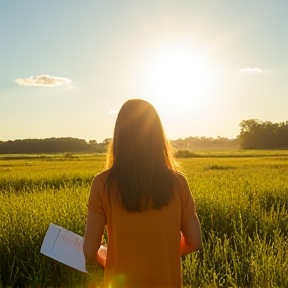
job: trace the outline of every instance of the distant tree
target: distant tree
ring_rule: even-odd
[[[103,140],[102,143],[103,144],[107,145],[112,142],[112,138],[107,138]]]
[[[97,141],[95,140],[89,140],[88,144],[89,143],[92,147],[93,146],[97,144]]]
[[[248,120],[244,120],[239,124],[240,128],[240,136],[239,134],[240,144],[242,149],[264,149],[287,148],[288,146],[288,121],[280,123],[273,123],[269,121],[263,122],[258,119],[250,119]]]

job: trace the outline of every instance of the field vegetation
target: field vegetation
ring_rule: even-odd
[[[275,151],[221,152],[205,152],[196,154],[193,158],[178,159],[180,170],[185,173],[197,205],[197,209],[203,232],[203,249],[197,252],[182,258],[184,287],[248,287],[258,288],[275,287],[288,288],[288,151]],[[76,155],[57,154],[53,155],[7,155],[0,157],[0,287],[83,287],[100,286],[103,275],[103,269],[88,266],[89,275],[75,271],[40,254],[40,249],[46,230],[51,222],[83,235],[85,228],[87,205],[90,183],[94,175],[102,171],[105,164],[105,154]]]

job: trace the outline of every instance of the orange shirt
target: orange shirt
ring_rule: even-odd
[[[105,217],[108,237],[108,248],[103,288],[133,287],[146,288],[150,287],[165,288],[171,287],[176,288],[182,286],[181,273],[180,246],[180,231],[186,220],[193,212],[194,202],[190,192],[186,179],[177,173],[178,184],[174,188],[174,196],[171,202],[160,210],[155,210],[149,209],[143,212],[127,212],[112,198],[109,204],[107,192],[104,188],[109,172],[109,170],[95,177],[93,181],[89,199],[88,208],[97,213],[99,213]]]

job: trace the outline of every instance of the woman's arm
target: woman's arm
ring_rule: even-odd
[[[181,184],[180,191],[182,206],[181,232],[180,248],[180,252],[181,256],[188,254],[201,249],[202,245],[201,226],[196,212],[196,208],[194,200],[189,188],[187,180],[183,176],[179,175],[178,176]]]
[[[195,210],[194,209],[194,214],[190,215],[185,224],[182,228],[181,240],[180,245],[180,252],[181,256],[191,253],[198,250],[202,248],[202,242],[201,229],[198,217]]]
[[[84,238],[83,250],[86,260],[92,265],[100,264],[104,267],[105,267],[106,261],[106,255],[104,258],[103,252],[98,255],[98,251],[100,247],[101,242],[106,220],[104,216],[98,213],[93,212],[92,210],[88,209],[88,211],[86,227]]]

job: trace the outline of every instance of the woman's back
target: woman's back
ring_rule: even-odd
[[[100,213],[105,217],[107,222],[108,242],[108,251],[105,272],[105,276],[104,287],[137,287],[181,287],[180,239],[181,226],[189,215],[194,210],[193,203],[186,181],[180,174],[176,176],[178,180],[174,189],[174,196],[171,202],[166,206],[159,210],[148,209],[143,212],[127,212],[114,197],[109,201],[107,190],[107,185],[105,190],[105,184],[109,175],[109,170],[97,176],[96,176],[93,182],[89,202],[89,208],[95,212]],[[113,190],[117,187],[109,187]]]

